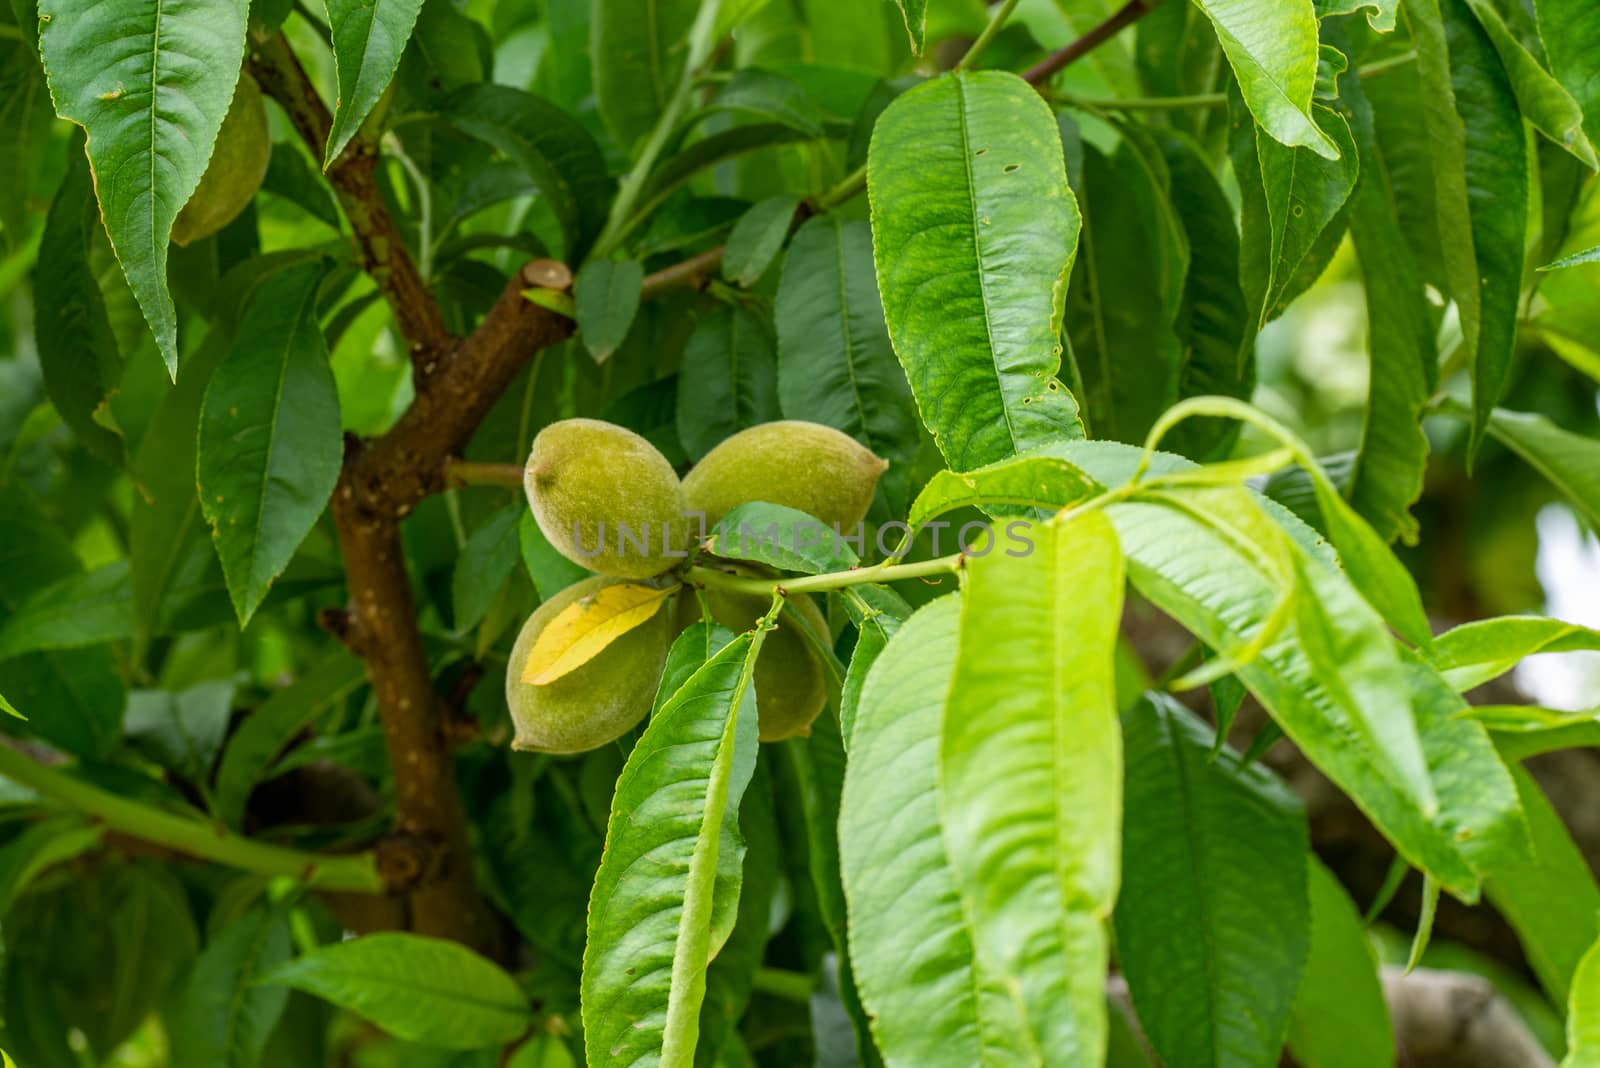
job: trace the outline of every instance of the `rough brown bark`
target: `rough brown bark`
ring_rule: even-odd
[[[358,135],[326,172],[351,227],[353,242],[362,266],[373,279],[394,314],[401,333],[410,346],[414,367],[420,368],[430,356],[446,351],[452,342],[436,302],[417,269],[405,241],[388,210],[376,178],[376,146]],[[251,38],[247,68],[265,93],[280,104],[317,162],[321,162],[331,127],[331,114],[284,37],[278,33],[264,39]]]
[[[400,536],[400,523],[424,497],[444,489],[447,461],[462,449],[509,382],[533,353],[570,335],[571,321],[522,297],[526,288],[568,289],[573,276],[565,265],[542,260],[528,264],[512,278],[478,329],[460,342],[450,338],[433,295],[419,274],[375,180],[376,150],[358,137],[328,172],[352,230],[357,253],[391,308],[412,355],[415,399],[390,430],[373,440],[350,438],[331,506],[346,571],[349,608],[324,614],[324,624],[364,661],[378,704],[396,791],[394,833],[378,850],[390,884],[408,886],[401,920],[412,931],[462,942],[494,956],[500,948],[500,924],[474,886],[467,821],[457,786],[447,712],[430,675]],[[282,106],[314,155],[319,157],[330,127],[329,112],[281,34],[251,43],[250,69],[265,92]]]

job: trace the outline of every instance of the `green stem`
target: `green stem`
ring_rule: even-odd
[[[1152,110],[1175,110],[1199,108],[1211,108],[1225,106],[1228,100],[1225,93],[1213,93],[1166,97],[1095,98],[1056,92],[1050,94],[1051,99],[1059,103],[1089,110],[1129,111]]]
[[[473,485],[497,486],[512,489],[522,489],[524,482],[524,469],[521,465],[502,463],[489,463],[453,460],[445,466],[445,481],[448,486],[458,487]]]
[[[955,66],[956,71],[970,70],[973,63],[998,34],[1007,19],[1017,5],[1018,0],[1003,0],[980,35],[972,44]]]
[[[819,212],[826,212],[847,201],[866,187],[867,167],[864,163],[816,198],[816,207]]]
[[[1413,50],[1402,54],[1361,66],[1357,71],[1358,77],[1365,78],[1371,77],[1413,62],[1417,59],[1417,52]]]
[[[621,183],[606,225],[589,254],[589,259],[602,259],[616,249],[641,218],[634,209],[644,191],[657,159],[677,127],[680,118],[690,102],[696,83],[703,73],[702,68],[711,52],[721,0],[709,0],[701,6],[690,34],[690,49],[680,79],[665,109],[659,117],[640,155]]]
[[[964,554],[956,553],[928,560],[899,564],[885,563],[847,571],[772,580],[733,575],[713,568],[694,566],[688,569],[688,579],[698,584],[739,593],[768,594],[780,591],[786,594],[836,590],[860,584],[885,582],[957,572],[963,566]]]
[[[0,744],[0,775],[35,791],[42,796],[86,814],[112,830],[193,856],[259,874],[291,877],[317,889],[374,894],[386,892],[372,852],[339,856],[308,853],[266,844],[237,835],[222,826],[165,812],[99,789],[60,770],[37,763],[15,749]]]
[[[1225,92],[1163,97],[1098,98],[1058,92],[1048,92],[1047,96],[1055,102],[1091,111],[1125,111],[1207,109],[1226,106],[1229,98]],[[1415,51],[1359,67],[1357,76],[1364,79],[1415,61]]]
[[[812,977],[802,973],[782,969],[765,967],[758,970],[753,981],[753,988],[758,991],[785,999],[804,1003],[808,1002],[815,987]]]

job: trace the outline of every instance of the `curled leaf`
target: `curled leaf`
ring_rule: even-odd
[[[590,597],[578,599],[561,612],[541,633],[522,670],[522,682],[534,685],[543,685],[555,681],[586,663],[623,635],[647,622],[680,587],[678,583],[662,588],[627,583],[605,586]]]

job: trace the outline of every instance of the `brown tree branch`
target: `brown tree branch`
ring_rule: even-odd
[[[397,326],[410,348],[415,374],[421,379],[427,366],[452,343],[435,298],[413,262],[406,242],[389,211],[376,180],[376,146],[358,135],[328,169],[327,176],[351,226],[353,241],[363,269],[371,276],[393,312]],[[247,68],[265,93],[279,103],[316,160],[321,160],[331,128],[331,114],[282,34],[278,32],[265,39],[251,38]]]
[[[333,504],[351,604],[338,629],[341,638],[363,661],[377,697],[396,790],[396,832],[432,846],[431,863],[409,895],[411,930],[456,940],[493,954],[497,948],[498,928],[492,913],[473,886],[467,824],[456,783],[447,709],[435,691],[423,645],[399,533],[399,522],[427,495],[444,489],[447,461],[460,451],[517,371],[533,353],[570,335],[571,321],[522,297],[536,279],[570,282],[570,273],[536,261],[514,276],[480,326],[425,375],[413,403],[388,432],[369,443],[350,439]]]
[[[468,825],[457,785],[448,710],[433,686],[400,536],[400,523],[425,496],[444,489],[447,462],[462,449],[511,380],[533,353],[570,335],[571,321],[523,297],[528,288],[570,289],[572,274],[565,265],[543,260],[527,264],[508,283],[494,306],[471,336],[457,342],[446,332],[437,302],[418,272],[375,179],[376,147],[358,137],[327,172],[349,221],[362,264],[379,286],[411,351],[416,392],[413,401],[391,429],[373,440],[349,438],[332,505],[350,595],[348,610],[323,613],[323,624],[363,660],[376,697],[396,790],[394,834],[381,854],[394,862],[396,882],[406,882],[405,925],[412,931],[461,942],[495,956],[500,949],[500,924],[473,884]],[[320,158],[331,125],[328,110],[282,35],[251,43],[250,68],[265,92],[279,102],[313,155]]]
[[[1031,84],[1038,85],[1050,78],[1159,6],[1163,0],[1130,0],[1124,6],[1077,39],[1051,53],[1021,76]]]

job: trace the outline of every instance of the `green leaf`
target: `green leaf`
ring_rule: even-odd
[[[590,0],[590,28],[589,53],[592,59],[595,100],[601,117],[625,153],[653,129],[675,92],[687,52],[684,42],[697,13],[697,0]]]
[[[1151,132],[1162,150],[1170,178],[1170,201],[1186,236],[1190,254],[1182,298],[1174,328],[1182,349],[1178,396],[1223,395],[1248,399],[1255,382],[1253,351],[1255,330],[1251,329],[1245,296],[1240,283],[1240,237],[1232,206],[1217,179],[1211,165],[1196,144],[1177,132],[1156,130]],[[1174,450],[1199,460],[1223,452],[1237,436],[1234,425],[1189,421],[1169,440]]]
[[[725,112],[743,118],[777,123],[809,138],[822,137],[823,131],[818,106],[807,91],[798,83],[783,75],[756,68],[746,67],[736,71],[726,85],[711,101],[693,115],[690,121],[697,122],[704,116]]]
[[[1527,771],[1517,767],[1512,773],[1519,799],[1531,830],[1534,854],[1518,863],[1500,865],[1490,872],[1485,884],[1486,895],[1497,911],[1511,924],[1539,982],[1558,1005],[1566,1001],[1584,952],[1600,931],[1600,890],[1583,854],[1574,843],[1561,818]]]
[[[779,837],[770,782],[764,764],[759,763],[738,811],[741,836],[747,844],[740,881],[737,920],[729,937],[711,963],[706,974],[706,993],[700,1020],[700,1037],[697,1055],[701,1064],[711,1060],[728,1042],[749,1002],[755,978],[765,953],[774,898],[779,889]]]
[[[1515,761],[1550,751],[1573,748],[1600,747],[1600,708],[1574,712],[1524,705],[1476,705],[1471,708],[1472,717],[1489,729],[1497,749],[1506,760]]]
[[[1439,0],[1448,42],[1455,102],[1465,131],[1465,170],[1479,298],[1476,336],[1466,330],[1473,401],[1472,450],[1479,445],[1493,410],[1507,389],[1521,297],[1521,282],[1530,195],[1526,144],[1521,111],[1506,72],[1486,32],[1462,0]]]
[[[0,688],[20,707],[29,709],[28,731],[67,752],[95,759],[107,757],[120,741],[125,689],[109,648],[37,651],[0,663]],[[75,554],[60,529],[51,523],[26,487],[11,482],[5,508],[0,511],[0,573],[7,577],[0,585],[0,618],[8,618],[39,590],[82,572]]]
[[[288,962],[292,953],[289,914],[280,908],[259,904],[225,927],[197,958],[178,1005],[172,1039],[174,1068],[254,1068],[287,1004],[290,991],[282,986],[257,983],[258,978]]]
[[[1418,731],[1439,802],[1433,824],[1456,841],[1460,853],[1480,876],[1505,864],[1520,863],[1529,855],[1530,835],[1510,773],[1496,751],[1485,729],[1471,718],[1469,706],[1419,655],[1405,650],[1403,662]]]
[[[270,766],[313,717],[343,698],[367,681],[363,663],[359,660],[339,650],[255,707],[232,733],[223,752],[214,783],[213,808],[218,818],[228,827],[242,829],[248,796]]]
[[[1339,159],[1341,147],[1320,129],[1311,109],[1318,65],[1318,23],[1312,0],[1284,0],[1266,5],[1247,0],[1193,0],[1212,23],[1247,104],[1258,125],[1271,137],[1287,147],[1306,147],[1327,160]]]
[[[542,601],[549,599],[567,587],[594,574],[557,551],[539,528],[530,511],[522,515],[519,524],[519,544],[524,565]]]
[[[491,603],[513,571],[520,556],[519,523],[528,510],[524,502],[520,501],[495,511],[473,532],[461,549],[452,578],[452,622],[458,632],[474,627],[482,620]]]
[[[1437,360],[1433,324],[1420,274],[1405,238],[1388,170],[1359,75],[1352,64],[1339,81],[1339,106],[1353,131],[1363,167],[1349,209],[1350,228],[1363,278],[1367,308],[1369,367],[1368,408],[1360,447],[1349,478],[1348,495],[1352,504],[1371,524],[1381,542],[1415,539],[1418,525],[1408,510],[1421,494],[1429,444],[1421,426],[1421,417],[1433,388]]]
[[[733,433],[779,418],[778,381],[778,358],[772,328],[762,316],[746,306],[722,307],[699,321],[685,346],[679,368],[676,421],[679,437],[689,456],[698,459]]]
[[[1309,862],[1310,942],[1305,968],[1293,1003],[1288,1042],[1297,1062],[1305,1068],[1370,1068],[1395,1064],[1395,1041],[1374,950],[1367,938],[1359,913],[1338,880],[1315,856]]]
[[[927,18],[927,0],[896,0],[897,5],[901,10],[910,39],[912,54],[921,55],[924,48]]]
[[[26,721],[26,716],[17,710],[11,702],[5,698],[4,694],[0,694],[0,711],[17,719]]]
[[[720,557],[766,563],[781,570],[813,574],[843,571],[859,566],[860,560],[847,541],[817,519],[793,508],[759,501],[738,505],[719,522],[708,543],[708,550]]]
[[[1356,146],[1345,118],[1320,103],[1311,109],[1339,151],[1338,159],[1325,158],[1311,148],[1290,148],[1267,136],[1262,128],[1245,126],[1236,130],[1233,152],[1236,167],[1248,174],[1252,190],[1258,180],[1266,211],[1266,233],[1249,223],[1258,217],[1247,212],[1241,263],[1252,301],[1257,303],[1259,326],[1277,317],[1321,271],[1320,239],[1340,214],[1357,183],[1360,166]],[[1252,163],[1246,158],[1253,149],[1257,159]]]
[[[1541,271],[1548,271],[1573,267],[1591,263],[1600,262],[1600,245],[1556,260],[1537,269]]]
[[[888,331],[923,416],[953,470],[968,470],[1057,438],[1083,436],[1075,402],[1054,377],[1060,365],[1060,332],[1065,286],[1076,247],[1080,216],[1065,177],[1060,138],[1054,118],[1035,90],[1013,74],[978,72],[942,76],[900,95],[878,119],[869,156],[868,180],[875,256]]]
[[[1153,693],[1122,716],[1127,764],[1137,772],[1127,776],[1123,852],[1124,888],[1115,915],[1119,959],[1143,1028],[1166,1063],[1201,1066],[1276,1064],[1310,942],[1307,885],[1309,842],[1305,817],[1295,796],[1259,765],[1244,766],[1236,753],[1226,747],[1213,759],[1213,732],[1174,700]],[[1188,893],[1171,894],[1174,885],[1188,886]]]
[[[55,865],[67,862],[95,848],[101,840],[103,828],[87,823],[79,814],[71,813],[50,817],[29,826],[0,849],[0,918],[7,917],[14,902],[25,892],[36,877]]]
[[[1084,208],[1082,252],[1073,271],[1065,313],[1067,332],[1095,436],[1139,441],[1164,408],[1177,400],[1184,352],[1175,330],[1189,264],[1188,239],[1170,201],[1171,181],[1164,156],[1129,126],[1123,143],[1109,156],[1086,144],[1079,190]]]
[[[799,202],[797,198],[786,194],[764,199],[751,206],[734,226],[727,240],[722,262],[722,276],[738,285],[748,288],[757,282],[782,248]]]
[[[1585,0],[1534,0],[1540,38],[1545,47],[1553,73],[1574,97],[1584,116],[1584,124],[1591,141],[1600,141],[1600,86],[1594,78],[1594,56],[1600,53],[1600,10]]]
[[[440,104],[441,115],[460,130],[492,146],[526,173],[553,210],[566,242],[566,257],[575,263],[603,228],[614,187],[601,149],[584,126],[569,113],[541,97],[506,86],[475,83],[455,91]]]
[[[1102,493],[1104,489],[1080,468],[1059,457],[1040,452],[1035,452],[1000,461],[964,474],[942,470],[930,479],[911,506],[907,524],[915,531],[937,516],[959,508],[982,507],[997,512],[1011,513],[1034,508],[1057,510]]]
[[[34,279],[34,330],[41,374],[52,404],[82,443],[98,456],[119,467],[125,462],[124,441],[109,412],[109,397],[122,378],[122,358],[89,257],[91,245],[101,232],[99,209],[94,200],[93,184],[85,156],[71,151],[67,173],[46,217]]]
[[[869,671],[891,638],[911,612],[910,606],[889,587],[863,583],[843,593],[845,607],[857,630],[857,637],[841,687],[839,706],[839,722],[842,747],[847,750],[855,720],[859,712],[861,694]]]
[[[956,657],[960,623],[960,596],[946,596],[925,605],[900,628],[869,672],[850,742],[839,820],[841,874],[849,909],[850,960],[877,1044],[887,1065],[923,1068],[960,1068],[1029,1062],[1028,1044],[1012,993],[975,958],[973,937],[942,834],[939,772],[942,725]]]
[[[1452,836],[1432,822],[1438,808],[1414,722],[1392,712],[1409,704],[1404,668],[1380,619],[1331,566],[1308,558],[1296,544],[1295,611],[1276,638],[1236,672],[1310,760],[1332,778],[1410,860],[1441,876],[1441,882],[1467,897],[1476,893],[1477,877]],[[1268,547],[1241,532],[1236,524],[1250,522],[1241,505],[1214,500],[1182,507],[1132,502],[1109,508],[1129,561],[1129,577],[1140,591],[1209,646],[1225,655],[1259,636],[1283,593],[1254,560],[1268,558]]]
[[[235,343],[209,382],[201,411],[196,466],[201,508],[208,522],[240,625],[247,623],[322,512],[337,482],[343,451],[337,393],[317,315],[317,296],[326,265],[318,260],[278,272],[264,281],[246,306]]]
[[[641,265],[632,261],[592,260],[580,269],[574,283],[574,297],[579,336],[596,362],[603,363],[621,345],[638,311],[641,285],[644,273]]]
[[[231,332],[219,324],[209,331],[198,350],[189,357],[183,378],[166,393],[153,414],[130,469],[141,492],[134,494],[129,527],[129,549],[135,640],[135,660],[143,659],[183,563],[199,543],[202,527],[195,473],[199,414],[210,377],[231,343]]]
[[[1365,10],[1371,28],[1381,33],[1389,33],[1395,29],[1397,13],[1400,5],[1399,0],[1315,0],[1316,12],[1319,20],[1333,16],[1353,13]]]
[[[49,93],[36,50],[37,24],[33,4],[19,4],[14,24],[7,11],[0,14],[0,25],[18,30],[16,38],[0,39],[0,130],[4,130],[4,150],[0,152],[0,224],[13,246],[27,228],[27,214],[35,187],[44,171],[44,162],[52,146],[53,115]]]
[[[1478,351],[1481,315],[1481,290],[1468,179],[1466,126],[1457,104],[1441,0],[1415,0],[1406,7],[1417,56],[1416,92],[1377,105],[1380,120],[1389,109],[1406,122],[1404,145],[1386,136],[1399,152],[1419,143],[1425,151],[1424,161],[1416,161],[1408,173],[1398,158],[1392,166],[1398,197],[1407,194],[1418,202],[1416,213],[1400,212],[1407,225],[1407,240],[1425,242],[1418,256],[1425,270],[1433,265],[1433,252],[1425,243],[1437,242],[1439,277],[1428,277],[1457,303],[1464,348],[1469,355]],[[1427,233],[1412,233],[1413,225]]]
[[[168,243],[174,219],[195,190],[211,156],[212,147],[230,103],[244,56],[248,0],[225,0],[177,7],[121,3],[82,4],[73,0],[41,0],[40,49],[58,114],[87,130],[89,158],[108,236],[172,376],[177,377],[177,317],[166,283]]]
[[[136,690],[130,693],[125,719],[125,730],[128,741],[149,759],[189,781],[198,783],[207,781],[228,727],[235,687],[231,679],[223,678],[200,682],[179,692],[163,690]]]
[[[1437,637],[1432,659],[1434,665],[1455,689],[1464,692],[1486,683],[1510,670],[1526,657],[1543,653],[1600,650],[1600,632],[1554,618],[1531,616],[1509,616],[1471,622],[1451,629]]]
[[[1560,1068],[1595,1068],[1600,1065],[1600,939],[1584,955],[1575,977],[1571,997],[1567,1007],[1567,1053]]]
[[[39,650],[75,648],[125,638],[131,631],[128,566],[126,561],[117,561],[91,572],[70,575],[35,592],[0,624],[0,660]]]
[[[266,974],[260,982],[290,986],[351,1011],[399,1039],[450,1049],[470,1050],[506,1044],[520,1036],[534,1020],[528,1001],[514,979],[491,961],[456,943],[407,933],[378,933],[324,946]]]
[[[618,778],[602,863],[591,894],[582,986],[583,1023],[591,1064],[649,1062],[681,1068],[693,1065],[715,922],[719,859],[726,815],[735,813],[756,761],[756,710],[751,675],[761,642],[742,634],[710,658],[654,715]]]
[[[422,6],[422,0],[385,0],[381,4],[370,0],[326,0],[338,86],[335,112],[324,156],[324,167],[330,167],[379,101],[395,73]]]
[[[1107,925],[1117,895],[1120,855],[1122,748],[1117,725],[1113,659],[1122,614],[1123,564],[1115,533],[1102,511],[1035,528],[1036,550],[1020,558],[992,552],[972,562],[963,596],[958,655],[944,718],[940,755],[940,807],[945,842],[978,957],[1009,992],[1036,1059],[1088,1064],[1103,1061],[1107,1039],[1103,982],[1109,955]]]
[[[1550,140],[1568,151],[1592,171],[1600,168],[1600,161],[1590,140],[1583,130],[1583,114],[1577,101],[1540,63],[1516,36],[1496,9],[1484,0],[1467,0],[1468,5],[1486,33],[1500,58],[1524,117]]]
[[[891,508],[899,511],[909,490],[909,466],[920,445],[914,400],[887,333],[873,265],[871,227],[865,221],[848,221],[831,214],[809,220],[796,233],[786,254],[775,309],[778,343],[778,395],[784,417],[821,423],[847,433],[891,463],[885,482],[898,488]]]
[[[1600,526],[1600,441],[1561,429],[1541,415],[1498,409],[1491,414],[1488,426],[1489,433],[1550,481],[1591,525]]]

